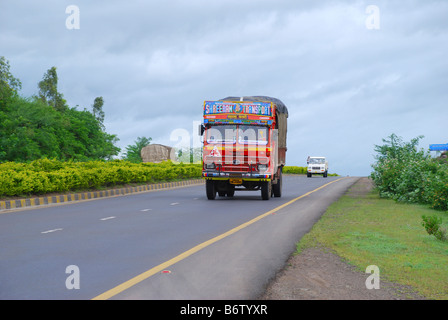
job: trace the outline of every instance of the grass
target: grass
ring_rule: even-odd
[[[448,242],[443,242],[428,234],[422,225],[422,215],[437,215],[443,219],[443,228],[448,228],[448,212],[437,211],[421,205],[398,203],[392,200],[380,198],[376,191],[367,191],[363,192],[361,184],[356,183],[347,193],[329,207],[327,211],[313,228],[297,245],[298,252],[309,247],[328,247],[341,257],[364,272],[367,266],[374,265],[379,266],[381,278],[399,284],[411,286],[422,295],[431,299],[448,299]]]

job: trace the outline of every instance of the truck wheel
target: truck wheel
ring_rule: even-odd
[[[272,185],[271,181],[263,181],[261,187],[261,196],[263,200],[269,200],[271,196],[272,190]]]
[[[215,182],[211,180],[207,180],[206,183],[206,193],[208,200],[214,200],[216,197],[216,191],[214,183]]]
[[[279,175],[277,180],[277,184],[274,184],[273,187],[273,192],[275,197],[281,197],[282,193],[282,170],[280,170]]]
[[[326,170],[323,175],[324,178],[327,178],[328,173]]]
[[[309,178],[313,176],[312,175],[311,173],[307,173],[307,177]]]

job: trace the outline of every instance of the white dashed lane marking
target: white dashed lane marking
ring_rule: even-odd
[[[54,232],[64,230],[61,228],[58,228],[54,229],[41,232],[43,234],[51,233]]]
[[[99,220],[104,221],[116,218],[115,216],[111,216],[109,217],[102,218]]]

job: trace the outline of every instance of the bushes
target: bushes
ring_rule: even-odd
[[[374,182],[382,197],[386,197],[401,201],[416,203],[429,204],[432,208],[442,210],[448,210],[448,163],[432,159],[428,152],[421,151],[417,150],[417,145],[422,136],[416,138],[407,143],[402,141],[400,137],[392,134],[388,140],[382,139],[386,144],[382,146],[376,146],[375,151],[379,152],[376,158],[377,162],[371,166],[374,170],[371,175]]]
[[[13,196],[29,194],[41,194],[53,192],[63,192],[90,189],[132,183],[148,183],[181,179],[201,178],[201,166],[193,164],[175,164],[168,162],[158,164],[148,163],[137,164],[121,160],[108,161],[64,162],[56,160],[41,159],[26,163],[9,162],[0,164],[0,196]]]
[[[284,166],[282,172],[286,174],[306,174],[307,172],[307,167],[289,166]]]
[[[442,220],[442,219],[434,215],[435,216],[427,216],[423,215],[422,218],[423,219],[422,224],[429,235],[434,235],[438,240],[443,241],[448,241],[448,237],[446,231],[446,230],[441,228]]]
[[[282,172],[286,174],[307,174],[307,167],[289,166],[284,166]],[[328,174],[328,176],[337,176],[339,175],[334,173],[332,174]]]

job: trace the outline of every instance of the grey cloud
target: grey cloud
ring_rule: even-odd
[[[24,95],[31,95],[37,91],[37,83],[48,68],[56,65],[60,80],[60,89],[71,106],[90,107],[97,95],[105,98],[106,124],[108,132],[117,134],[122,148],[131,143],[139,136],[152,136],[153,140],[168,143],[171,132],[179,127],[190,131],[193,121],[200,120],[203,101],[236,95],[272,95],[284,101],[290,110],[287,162],[291,165],[302,165],[309,153],[328,154],[333,163],[332,170],[342,174],[369,175],[374,145],[393,132],[409,139],[421,134],[427,136],[423,143],[438,143],[443,140],[441,115],[446,115],[447,88],[448,52],[447,26],[448,3],[444,1],[375,1],[381,12],[381,30],[367,30],[365,25],[367,1],[299,1],[292,0],[270,1],[241,0],[211,1],[118,1],[94,2],[85,0],[69,1],[6,1],[0,5],[0,33],[1,53],[10,61],[13,73],[22,80]],[[68,31],[65,26],[65,7],[70,4],[79,5],[81,17],[81,29]]]

